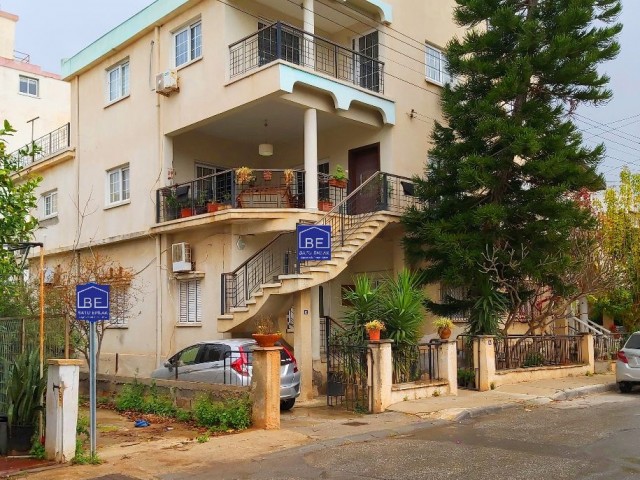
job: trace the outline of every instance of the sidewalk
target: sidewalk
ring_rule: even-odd
[[[133,445],[129,443],[99,447],[99,456],[105,462],[98,466],[66,466],[30,474],[28,479],[39,480],[95,479],[102,476],[121,474],[127,479],[153,480],[158,473],[176,472],[205,466],[212,461],[238,462],[259,460],[268,454],[298,447],[311,450],[331,446],[406,434],[430,424],[479,416],[510,408],[526,408],[530,405],[539,405],[612,390],[616,387],[614,374],[602,374],[589,377],[585,376],[501,386],[495,390],[484,392],[460,390],[457,397],[445,396],[402,402],[392,405],[386,413],[371,415],[361,415],[326,406],[326,397],[320,397],[310,404],[297,406],[290,412],[282,412],[281,430],[269,431],[251,429],[242,433],[212,438],[207,443],[199,443],[191,439],[166,438]]]

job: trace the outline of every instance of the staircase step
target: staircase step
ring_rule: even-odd
[[[252,297],[260,297],[264,296],[264,292],[260,290],[258,290],[252,294]]]
[[[246,307],[233,307],[230,309],[232,313],[239,313],[248,312],[250,308]]]
[[[257,302],[258,301],[253,298],[246,300],[245,304],[248,305],[255,305]]]
[[[260,285],[260,289],[263,290],[267,288],[277,288],[281,287],[282,284],[279,282],[277,283],[270,283],[262,284]]]
[[[280,275],[279,274],[278,279],[282,280],[291,279],[314,279],[313,275],[309,275],[302,273],[300,274],[294,274]]]
[[[308,271],[310,272],[321,273],[329,273],[330,271],[330,269],[329,268],[318,266],[320,267],[309,267]],[[311,278],[313,278],[313,275],[311,275]]]
[[[232,320],[234,319],[234,315],[230,314],[222,314],[224,315],[220,315],[216,318],[219,320]]]

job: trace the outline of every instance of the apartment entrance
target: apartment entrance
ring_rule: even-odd
[[[372,175],[380,170],[380,143],[369,145],[349,150],[349,159],[348,166],[350,187],[352,191],[356,189]],[[358,195],[353,204],[351,214],[356,214],[370,212],[375,210],[378,200],[378,189],[376,183]]]

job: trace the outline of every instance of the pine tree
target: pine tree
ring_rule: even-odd
[[[565,270],[571,266],[570,237],[575,229],[591,229],[595,223],[590,211],[574,201],[585,188],[592,191],[604,188],[604,179],[595,171],[604,154],[604,146],[588,147],[582,144],[582,137],[570,116],[580,104],[598,105],[606,102],[613,96],[607,85],[609,78],[597,71],[598,64],[614,58],[620,50],[615,38],[623,26],[615,22],[621,10],[620,0],[458,0],[453,16],[458,25],[468,28],[463,39],[453,39],[447,46],[450,73],[459,83],[443,87],[441,103],[446,124],[436,123],[432,135],[433,144],[423,178],[417,178],[416,192],[424,206],[409,210],[403,220],[406,229],[405,248],[410,259],[424,264],[424,279],[429,282],[440,282],[466,290],[466,299],[430,303],[429,308],[439,314],[470,310],[470,330],[474,333],[494,333],[504,312],[514,315],[528,296],[527,284],[548,285],[553,295],[565,295],[573,286],[563,281]]]

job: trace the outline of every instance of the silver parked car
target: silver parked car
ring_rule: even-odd
[[[245,386],[251,385],[252,363],[252,352],[257,343],[252,338],[204,341],[187,347],[174,355],[161,367],[152,372],[151,377],[159,379],[190,381]],[[282,410],[289,410],[295,405],[295,399],[300,395],[300,375],[295,358],[284,345],[278,345],[283,347],[280,354],[281,358],[281,383],[280,398]]]
[[[622,393],[629,393],[635,384],[640,384],[640,332],[636,332],[629,337],[621,350],[617,353],[616,372],[616,378],[619,388]]]

